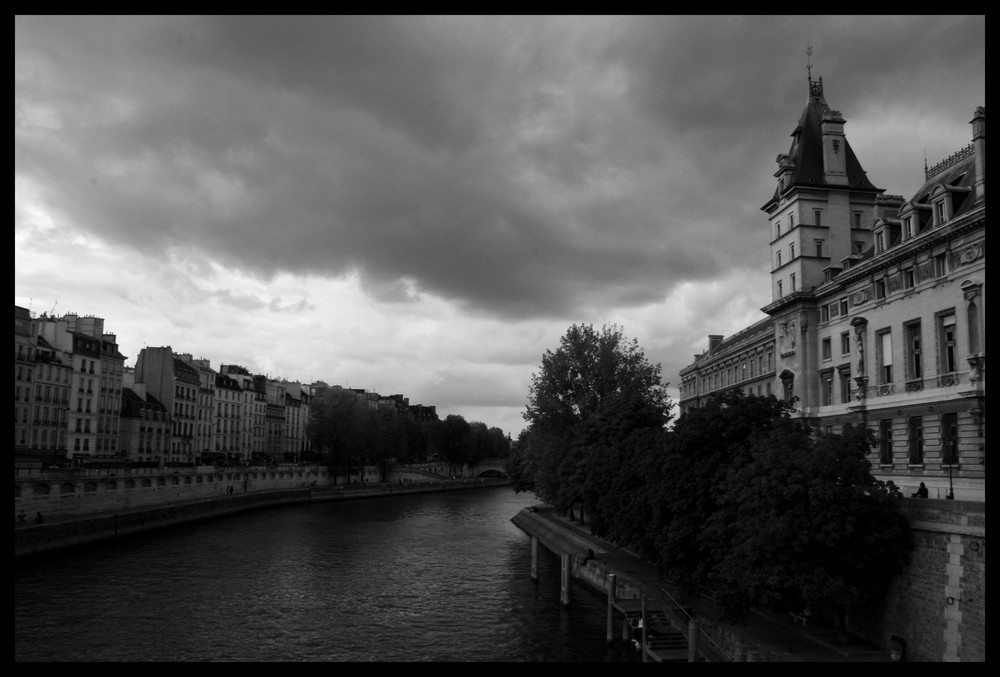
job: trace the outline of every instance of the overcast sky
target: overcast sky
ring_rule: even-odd
[[[707,334],[730,334],[759,319],[769,298],[769,223],[760,208],[774,192],[775,157],[789,150],[790,136],[807,101],[807,46],[812,44],[812,76],[823,80],[827,103],[844,115],[848,140],[875,186],[910,198],[922,182],[924,162],[935,163],[970,143],[973,111],[985,102],[985,17],[722,16],[338,17],[92,17],[18,16],[15,20],[15,303],[39,313],[98,315],[132,366],[143,346],[160,346],[290,380],[316,380],[408,398],[518,436],[532,373],[573,323],[618,324],[662,370],[676,400],[679,370],[707,347]]]

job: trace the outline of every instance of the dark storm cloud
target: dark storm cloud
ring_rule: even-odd
[[[955,42],[940,58],[969,63],[960,35],[969,32],[967,21],[931,16],[896,28],[897,19],[816,18],[814,35],[802,35],[803,20],[783,17],[223,17],[18,17],[15,26],[15,176],[37,190],[51,213],[76,227],[150,255],[189,249],[265,280],[283,272],[340,276],[356,271],[374,299],[400,302],[431,292],[477,312],[510,316],[571,316],[582,309],[642,304],[664,298],[676,284],[759,263],[744,254],[759,249],[766,222],[757,209],[772,191],[770,158],[787,149],[788,137],[805,96],[804,50],[807,40],[839,59],[814,62],[838,95],[832,105],[849,109],[873,88],[891,89],[890,73],[904,79],[922,40],[913,39],[903,55],[881,46],[877,31],[919,30],[933,40]]]

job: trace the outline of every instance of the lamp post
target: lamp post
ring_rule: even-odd
[[[950,462],[948,466],[949,472],[949,492],[945,498],[949,500],[954,500],[954,496],[952,478],[952,465]]]

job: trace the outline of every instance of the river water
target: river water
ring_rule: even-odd
[[[606,646],[606,599],[574,582],[569,608],[559,602],[559,559],[540,546],[538,580],[530,580],[530,538],[509,521],[518,511],[536,501],[530,494],[515,494],[508,486],[479,489],[268,508],[148,534],[15,565],[15,661],[475,661],[634,661],[639,658],[627,648]]]

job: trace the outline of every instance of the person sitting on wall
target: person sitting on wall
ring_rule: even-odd
[[[920,486],[916,492],[912,494],[912,497],[921,498],[928,498],[929,493],[927,488],[924,482],[920,482]]]

